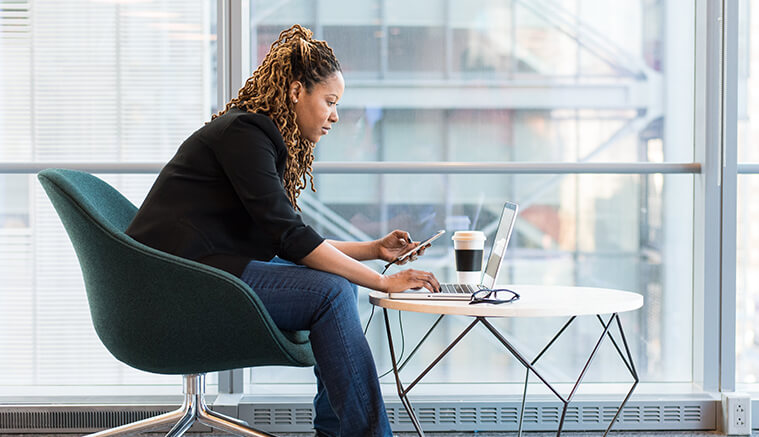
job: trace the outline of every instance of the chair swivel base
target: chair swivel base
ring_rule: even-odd
[[[183,375],[185,397],[182,406],[177,410],[125,425],[91,434],[86,437],[106,437],[138,434],[174,424],[166,437],[177,437],[183,435],[196,421],[212,428],[239,436],[262,437],[276,437],[271,434],[251,428],[246,422],[220,414],[209,409],[204,401],[205,387],[205,374]]]

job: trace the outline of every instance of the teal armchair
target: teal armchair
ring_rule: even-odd
[[[243,281],[226,272],[153,249],[127,236],[124,232],[138,209],[110,185],[88,173],[62,169],[45,169],[37,176],[62,221],[76,252],[83,275],[91,315],[96,333],[104,345],[115,358],[134,368],[153,373],[183,375],[185,397],[183,405],[175,411],[94,434],[99,437],[139,433],[173,424],[168,436],[180,436],[196,421],[220,430],[243,436],[271,436],[267,433],[251,429],[246,422],[224,416],[209,409],[204,401],[205,373],[238,368],[268,365],[313,366],[314,359],[306,331],[289,332],[278,329],[257,296]]]

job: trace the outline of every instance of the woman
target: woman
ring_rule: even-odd
[[[126,233],[152,247],[228,271],[248,283],[264,303],[276,324],[284,330],[308,330],[316,361],[317,394],[314,400],[316,435],[341,436],[391,436],[390,429],[371,352],[361,330],[356,301],[358,285],[391,293],[422,287],[439,292],[439,283],[431,273],[408,269],[386,277],[358,262],[374,258],[389,261],[415,246],[407,232],[397,230],[374,242],[339,242],[324,239],[297,215],[297,199],[309,176],[313,190],[312,168],[314,144],[338,122],[337,103],[343,94],[344,82],[338,62],[327,43],[312,39],[311,31],[296,25],[281,33],[262,63],[239,92],[213,120],[191,135],[161,172]]]

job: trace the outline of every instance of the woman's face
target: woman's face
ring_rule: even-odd
[[[337,103],[344,92],[344,80],[342,74],[338,71],[323,81],[315,84],[309,93],[300,81],[294,81],[290,88],[290,96],[294,104],[296,116],[296,122],[302,137],[316,143],[322,136],[327,134],[334,123],[338,122]]]

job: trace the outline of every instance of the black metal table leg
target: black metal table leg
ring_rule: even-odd
[[[397,390],[401,401],[419,436],[424,437],[424,433],[408,398],[409,391],[457,344],[467,335],[476,324],[482,323],[491,333],[526,369],[526,374],[519,419],[518,435],[521,436],[529,375],[531,371],[563,404],[562,413],[557,431],[557,437],[561,435],[569,403],[577,391],[592,361],[595,357],[604,338],[608,336],[625,365],[634,379],[634,383],[619,407],[614,417],[604,433],[606,437],[639,382],[639,380],[621,323],[617,312],[611,315],[608,322],[604,322],[600,315],[596,315],[603,327],[603,331],[590,354],[577,379],[569,395],[565,398],[535,369],[534,365],[565,331],[576,318],[576,316],[571,317],[532,361],[528,361],[485,317],[476,317],[422,372],[418,377],[405,388],[402,383],[399,375],[400,367],[395,355],[387,309],[383,308],[386,329]],[[610,329],[615,320],[622,340],[625,353],[621,350]],[[429,331],[414,350],[415,353],[429,335]],[[434,323],[432,330],[439,322],[442,316]],[[407,364],[408,358],[403,364]]]
[[[624,333],[618,313],[613,313],[608,322],[604,322],[600,315],[596,316],[604,329],[566,400],[559,396],[559,398],[564,404],[562,414],[556,436],[560,436],[568,407],[569,403],[576,392],[591,362],[595,356],[604,337],[608,336],[619,356],[634,379],[634,383],[626,395],[606,430],[603,435],[606,437],[610,431],[622,410],[624,406],[631,396],[639,380]],[[530,364],[534,366],[536,363],[548,349],[573,321],[576,317],[572,317],[551,340]],[[521,437],[522,427],[522,419],[524,411],[528,380],[530,371],[534,371],[533,367],[528,367],[526,371],[525,385],[523,390],[522,407],[520,413],[519,430],[518,432]],[[610,330],[611,326],[615,321],[621,336],[626,355],[622,351]],[[550,384],[541,379],[544,384],[550,388]]]
[[[634,379],[634,382],[629,391],[623,400],[605,432],[603,437],[607,436],[616,420],[635,389],[639,382],[639,377],[635,368],[634,364],[624,333],[619,316],[616,314],[616,320],[619,332],[622,339],[627,358],[623,355],[613,338],[610,332],[609,337],[611,338],[620,357],[625,363]]]
[[[424,437],[424,433],[413,411],[412,407],[408,401],[407,396],[403,388],[398,371],[398,364],[396,360],[394,348],[392,340],[392,336],[387,309],[383,308],[383,312],[388,339],[394,376],[396,381],[396,385],[400,400],[406,411],[412,423],[420,437]]]
[[[569,403],[576,392],[586,373],[600,346],[602,341],[606,335],[613,320],[617,315],[615,312],[611,317],[608,323],[604,325],[604,329],[587,360],[565,402],[564,405],[557,433],[557,437],[560,435],[566,415]]]
[[[543,355],[565,331],[572,323],[577,318],[573,315],[546,345],[531,362],[531,366],[534,366]],[[526,373],[521,403],[518,427],[518,437],[521,437],[522,433],[524,410],[525,408],[530,369],[526,367]]]
[[[404,388],[399,375],[400,369],[395,354],[387,310],[383,308],[383,311],[388,338],[388,342],[390,350],[394,376],[395,376],[397,390],[402,403],[408,414],[418,434],[423,437],[424,434],[408,399],[408,393],[433,367],[457,344],[467,335],[476,324],[480,322],[480,318],[475,319],[426,367],[414,381]],[[419,348],[420,344],[415,350]]]

